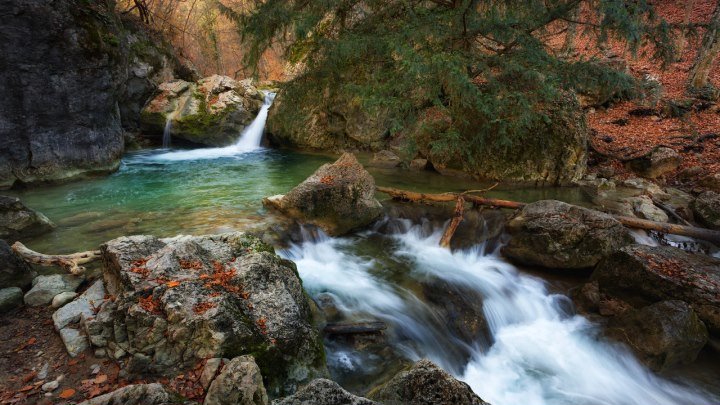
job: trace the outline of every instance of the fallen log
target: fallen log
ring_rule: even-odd
[[[384,322],[378,321],[372,321],[370,322],[344,323],[333,323],[327,324],[323,330],[325,334],[338,335],[361,334],[379,333],[387,328],[387,326]]]
[[[384,187],[376,187],[377,191],[385,193],[389,195],[394,199],[412,202],[449,202],[456,201],[460,196],[466,201],[478,205],[502,208],[520,209],[524,207],[527,203],[481,197],[473,195],[461,193],[447,193],[437,194],[421,193]],[[626,227],[654,231],[661,233],[685,236],[708,241],[720,246],[720,231],[713,230],[699,227],[666,223],[647,220],[631,217],[611,215]]]
[[[60,267],[72,274],[77,275],[84,273],[85,269],[81,264],[87,264],[100,258],[100,251],[89,251],[76,253],[65,255],[50,255],[39,253],[28,248],[19,241],[12,244],[12,250],[22,259],[26,262],[43,266],[55,266]]]

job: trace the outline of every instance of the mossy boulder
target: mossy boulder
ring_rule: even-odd
[[[711,228],[720,230],[720,193],[710,191],[706,191],[698,196],[691,204],[690,206],[696,219],[702,224]]]
[[[269,394],[276,395],[293,392],[298,386],[326,373],[324,350],[316,329],[312,325],[310,305],[294,264],[275,255],[272,248],[253,237],[240,233],[209,236],[181,236],[162,240],[151,236],[120,237],[103,245],[104,277],[108,292],[115,298],[103,304],[95,319],[85,325],[94,346],[105,348],[111,358],[130,357],[128,371],[140,374],[155,373],[169,376],[196,365],[205,358],[232,358],[242,355],[252,355],[261,369]]]
[[[255,88],[250,80],[237,81],[225,76],[214,75],[192,83],[180,80],[175,80],[161,84],[155,97],[148,102],[141,114],[142,130],[148,134],[161,136],[167,128],[172,136],[198,144],[213,146],[226,146],[236,142],[242,131],[255,117],[263,102],[263,94]]]
[[[516,263],[539,266],[555,269],[585,269],[594,267],[601,259],[619,248],[631,244],[634,240],[626,228],[609,215],[596,211],[553,200],[542,200],[525,206],[509,223],[507,228],[512,240],[502,249],[503,254]]]

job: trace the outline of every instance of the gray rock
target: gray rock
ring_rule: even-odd
[[[16,240],[42,234],[50,231],[54,228],[54,224],[46,217],[42,214],[25,206],[18,198],[0,195],[0,239],[12,240]]]
[[[0,289],[0,314],[7,312],[15,308],[22,306],[23,302],[23,294],[21,289],[16,287],[6,288]]]
[[[593,267],[605,256],[619,248],[633,243],[634,239],[626,228],[611,216],[599,212],[553,200],[543,200],[525,206],[509,223],[507,228],[512,238],[502,251],[505,256],[518,263],[561,269],[580,269]]]
[[[316,379],[293,395],[285,398],[273,401],[272,405],[380,405],[368,399],[356,396],[346,391],[333,381],[325,379]]]
[[[618,298],[638,309],[653,303],[669,300],[681,300],[688,303],[712,334],[720,335],[720,297],[717,292],[720,291],[720,259],[701,254],[691,254],[677,248],[665,246],[655,247],[640,245],[630,245],[620,249],[601,261],[594,272],[592,278],[597,281],[601,295]]]
[[[654,179],[676,170],[682,162],[682,157],[679,153],[672,149],[667,147],[657,147],[646,155],[632,160],[628,162],[630,168],[643,177]]]
[[[89,346],[88,338],[76,329],[70,328],[64,328],[59,331],[62,340],[70,357],[76,357],[90,347]]]
[[[656,303],[636,310],[631,309],[611,319],[605,332],[609,336],[628,345],[648,366],[657,371],[661,371],[679,365],[692,363],[708,340],[708,332],[705,326],[690,306],[682,301],[673,300]]]
[[[0,239],[0,288],[13,287],[18,287],[22,289],[26,289],[30,287],[33,279],[36,275],[34,271],[25,262],[15,255],[11,248],[4,240]]]
[[[60,383],[56,380],[53,380],[42,385],[41,388],[44,392],[49,392],[53,391],[58,388],[59,384]]]
[[[427,159],[419,158],[418,159],[414,159],[410,162],[409,166],[411,169],[418,170],[425,170],[429,167],[429,163]]]
[[[209,358],[231,358],[245,354],[253,354],[265,378],[267,390],[276,394],[294,391],[298,385],[325,374],[323,346],[316,330],[312,325],[310,306],[293,263],[276,256],[270,247],[256,238],[240,233],[197,236],[181,236],[162,240],[151,236],[122,237],[108,242],[101,247],[105,267],[103,276],[108,293],[117,298],[103,304],[94,319],[86,320],[85,325],[93,345],[106,348],[113,359],[131,354],[129,369],[149,373],[176,375],[179,370],[195,366],[199,361]]]
[[[204,389],[207,390],[212,382],[215,378],[219,369],[220,369],[223,364],[223,359],[219,358],[212,358],[207,360],[204,366],[203,371],[200,378],[200,381]]]
[[[158,383],[150,384],[138,384],[125,386],[107,394],[102,395],[80,403],[77,405],[160,405],[189,404],[190,402],[181,397],[181,396],[168,388]]]
[[[420,360],[408,369],[397,374],[389,381],[382,385],[371,390],[367,397],[387,405],[402,405],[406,404],[423,405],[488,405],[481,398],[477,396],[467,384],[456,379],[428,360]]]
[[[369,164],[371,166],[385,168],[392,168],[400,166],[402,163],[402,159],[394,153],[385,149],[374,154],[372,159]]]
[[[669,219],[667,214],[660,207],[655,206],[651,198],[647,196],[630,197],[626,200],[631,204],[634,215],[640,218],[660,222],[668,222]]]
[[[318,226],[331,235],[341,235],[368,225],[378,218],[382,213],[382,206],[375,198],[375,183],[373,178],[363,167],[351,153],[344,153],[335,163],[322,165],[315,173],[282,197],[273,197],[264,199],[263,203],[267,206],[275,208],[289,216]]]
[[[263,384],[262,376],[260,370],[252,356],[240,356],[233,359],[225,365],[221,372],[212,382],[206,394],[204,405],[267,405],[269,402],[267,394]]]
[[[710,191],[714,191],[720,193],[720,173],[711,173],[700,178],[698,182],[700,186],[707,188]]]
[[[55,328],[59,331],[69,325],[74,323],[94,317],[96,309],[104,302],[105,292],[104,285],[102,279],[95,282],[75,300],[59,309],[52,316]]]
[[[49,304],[55,296],[63,292],[74,292],[80,285],[83,281],[85,277],[66,274],[56,274],[45,276],[38,276],[32,281],[33,287],[25,295],[24,300],[27,306],[39,306]]]
[[[711,228],[720,230],[720,194],[712,191],[708,191],[701,194],[692,202],[690,206],[697,221]]]
[[[160,49],[158,42],[126,20],[121,21],[112,8],[101,3],[95,13],[87,13],[72,0],[9,0],[0,3],[0,15],[9,16],[0,21],[0,54],[4,55],[0,68],[0,126],[0,138],[4,144],[0,151],[0,188],[8,188],[16,182],[27,183],[61,180],[85,174],[113,171],[117,168],[124,149],[123,126],[131,128],[140,108],[152,93],[160,80],[168,80],[179,67],[170,50]],[[143,63],[153,70],[142,72],[135,68]]]
[[[51,307],[56,309],[61,307],[72,301],[78,294],[74,292],[64,292],[59,294],[54,297],[51,303]]]

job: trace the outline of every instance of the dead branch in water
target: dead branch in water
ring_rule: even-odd
[[[366,334],[383,332],[388,326],[383,322],[379,321],[372,321],[370,322],[344,323],[328,323],[323,330],[326,334],[339,335]]]
[[[453,217],[448,226],[445,230],[440,241],[440,247],[450,248],[450,242],[457,228],[463,219],[464,206],[465,202],[464,197],[457,197],[457,199]]]
[[[72,274],[77,275],[82,274],[86,269],[80,265],[94,261],[100,258],[100,251],[91,251],[81,252],[65,255],[49,255],[37,252],[30,249],[18,241],[13,244],[12,248],[15,253],[26,262],[43,266],[55,266],[60,267]]]
[[[397,200],[412,202],[450,202],[457,201],[459,197],[466,201],[479,205],[502,208],[519,209],[523,208],[527,203],[481,197],[462,193],[449,193],[437,194],[421,193],[384,187],[376,187],[377,191],[385,193]],[[720,231],[711,230],[706,228],[658,222],[631,217],[610,215],[627,227],[653,231],[661,233],[685,236],[708,241],[720,246]]]

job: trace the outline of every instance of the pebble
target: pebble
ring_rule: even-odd
[[[92,376],[93,375],[95,375],[99,373],[100,371],[100,365],[98,364],[94,364],[90,366]]]
[[[56,380],[49,382],[42,385],[41,389],[46,392],[50,392],[53,391],[58,388],[59,384],[60,383]]]
[[[46,379],[48,374],[49,365],[50,364],[46,362],[42,367],[40,371],[39,371],[37,375],[37,379],[42,380]]]
[[[65,305],[70,302],[79,295],[75,292],[67,292],[63,292],[56,295],[53,299],[51,304],[52,308],[59,308]]]
[[[99,348],[95,350],[95,356],[101,358],[102,358],[106,357],[107,353],[105,349],[103,348]]]

